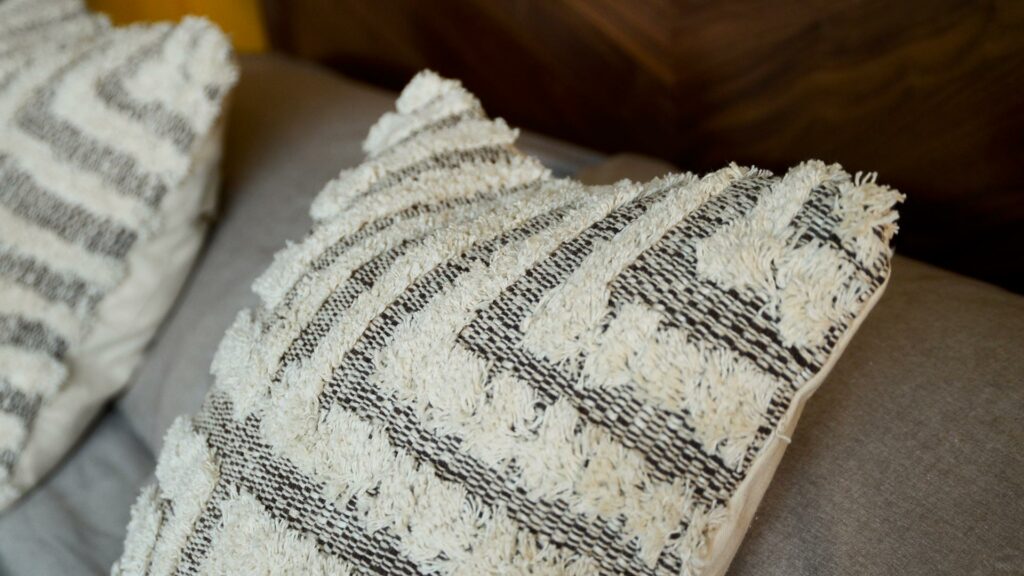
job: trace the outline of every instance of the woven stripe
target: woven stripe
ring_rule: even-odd
[[[406,206],[402,204],[395,210],[389,208],[380,210],[377,203],[367,209],[366,221],[335,240],[325,249],[310,260],[308,267],[291,285],[279,303],[274,304],[275,310],[292,306],[297,296],[319,273],[329,269],[342,257],[361,244],[401,228],[418,229],[435,225],[438,219],[453,217],[483,203],[495,200],[499,194],[515,195],[541,182],[532,173],[513,181],[518,184],[496,189],[477,189],[462,190],[460,195],[438,199],[429,199]],[[362,206],[354,205],[352,211],[362,210]],[[406,191],[402,190],[400,196],[405,196]]]
[[[41,400],[39,396],[35,395],[31,395],[12,387],[10,383],[0,378],[0,412],[16,415],[27,422],[31,422],[38,410]]]
[[[102,291],[71,275],[54,271],[33,258],[20,256],[0,249],[0,277],[30,289],[51,302],[62,303],[73,309],[82,312],[92,310]]]
[[[13,213],[36,225],[47,229],[64,239],[96,253],[120,259],[124,257],[137,240],[137,233],[106,218],[99,217],[80,206],[71,205],[38,186],[27,173],[18,169],[9,155],[0,153],[0,202]]]
[[[4,43],[15,41],[27,36],[33,36],[38,35],[61,23],[79,18],[84,15],[84,8],[77,2],[66,2],[64,6],[55,6],[56,10],[52,10],[48,13],[44,12],[40,13],[35,9],[25,11],[29,17],[26,21],[20,23],[1,25],[0,30],[3,34]],[[18,16],[17,11],[7,16],[12,20],[16,20]]]
[[[232,490],[227,482],[219,481],[213,492],[196,521],[186,543],[177,559],[175,574],[179,576],[193,576],[201,573],[201,568],[211,548],[221,517],[220,505],[229,498]]]
[[[444,170],[449,171],[467,164],[478,163],[492,164],[501,163],[508,163],[512,157],[507,148],[500,146],[484,146],[473,149],[453,151],[437,154],[416,163],[388,173],[384,177],[357,196],[357,198],[374,194],[433,170]]]
[[[416,129],[411,131],[406,135],[393,143],[388,150],[394,150],[408,143],[413,140],[434,134],[445,129],[454,127],[464,122],[474,120],[482,120],[486,118],[482,109],[475,107],[474,108],[445,116]],[[371,159],[376,156],[370,155]]]
[[[67,349],[67,343],[64,338],[42,323],[21,317],[22,316],[0,315],[0,345],[7,345],[25,349],[32,352],[39,352],[58,360],[64,359]]]

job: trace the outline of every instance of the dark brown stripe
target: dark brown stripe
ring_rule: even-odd
[[[434,134],[442,130],[454,127],[464,122],[474,120],[487,120],[483,110],[478,106],[474,106],[466,110],[440,118],[421,127],[412,131],[376,154],[369,157],[372,158],[377,158],[413,140],[425,135]]]
[[[68,72],[89,59],[99,57],[110,45],[110,40],[91,46],[64,66],[53,76],[48,84],[39,88],[15,114],[15,122],[18,128],[49,146],[56,157],[83,170],[94,173],[124,196],[135,198],[152,207],[157,207],[167,191],[167,186],[161,177],[143,170],[131,155],[118,151],[85,134],[75,126],[53,114],[51,110],[57,87]]]
[[[840,189],[833,183],[829,182],[814,186],[808,198],[789,225],[799,236],[793,247],[798,248],[812,242],[817,242],[831,247],[840,253],[843,258],[872,280],[872,285],[879,286],[887,276],[886,266],[879,267],[876,262],[866,265],[860,261],[851,247],[847,246],[836,232],[842,218],[833,210],[840,200]]]
[[[0,469],[10,471],[18,459],[20,452],[17,452],[11,449],[0,449]]]
[[[57,360],[63,360],[67,350],[67,342],[63,337],[41,322],[26,319],[18,315],[0,314],[0,345],[7,345],[32,351],[41,352]]]
[[[15,388],[0,376],[0,412],[12,414],[22,419],[26,424],[26,428],[30,425],[36,414],[41,403],[41,399],[40,395],[30,394]]]
[[[181,551],[175,571],[176,576],[193,576],[201,574],[201,567],[209,553],[222,518],[221,504],[229,498],[233,491],[226,482],[218,478],[216,485],[195,522]],[[166,501],[173,514],[173,507],[170,502]],[[159,533],[155,540],[160,541]]]
[[[459,207],[467,206],[494,199],[498,193],[506,193],[511,194],[527,188],[534,183],[529,183],[513,189],[496,193],[480,192],[469,196],[413,205],[394,213],[383,215],[365,224],[355,232],[339,239],[328,248],[310,264],[307,272],[303,274],[282,300],[281,307],[288,307],[298,295],[298,287],[316,273],[325,270],[356,245],[389,229],[398,223],[428,214],[440,214]]]
[[[62,303],[68,306],[80,316],[93,309],[103,293],[101,290],[74,276],[54,271],[35,259],[15,254],[0,248],[0,277],[31,290],[48,301]]]
[[[383,251],[357,268],[345,282],[331,292],[321,305],[312,318],[302,329],[296,339],[291,342],[279,361],[279,368],[274,377],[275,381],[279,381],[286,366],[310,357],[318,347],[320,342],[357,299],[363,294],[371,289],[390,268],[395,261],[412,249],[422,244],[426,237],[420,236],[408,239],[389,249]]]
[[[14,214],[40,227],[48,230],[65,240],[95,253],[122,260],[138,238],[136,232],[109,219],[94,214],[83,208],[66,202],[38,185],[27,172],[20,170],[10,156],[0,153],[0,203]]]
[[[464,150],[448,150],[436,153],[424,159],[389,172],[355,198],[361,198],[416,178],[421,174],[433,170],[441,170],[452,171],[464,165],[475,163],[500,164],[511,164],[512,157],[519,157],[518,153],[513,153],[508,146],[500,145],[488,145]]]
[[[17,37],[31,35],[35,38],[45,33],[46,29],[54,26],[80,18],[91,19],[84,7],[76,7],[69,4],[70,5],[66,7],[67,12],[58,13],[55,17],[51,15],[47,18],[35,20],[30,20],[19,26],[0,28],[0,30],[5,36],[2,40],[7,41],[19,39]],[[32,10],[37,9],[33,6]]]

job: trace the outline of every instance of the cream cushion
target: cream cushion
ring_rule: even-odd
[[[0,508],[6,507],[33,486],[68,451],[105,402],[126,384],[147,343],[172,304],[198,252],[216,196],[224,98],[237,77],[226,38],[208,22],[191,19],[178,24],[112,28],[105,19],[88,13],[80,2],[6,0],[0,4],[0,200]]]
[[[898,194],[863,175],[852,177],[837,167],[809,161],[779,178],[763,170],[731,166],[702,178],[687,174],[593,188],[557,177],[515,148],[516,131],[485,116],[477,100],[455,83],[425,72],[415,79],[365,140],[366,161],[330,182],[311,207],[315,228],[304,241],[286,247],[254,285],[260,304],[240,314],[222,342],[213,365],[215,383],[203,409],[171,426],[157,465],[156,484],[142,491],[116,573],[434,572],[451,573],[532,572],[719,573],[725,570],[806,399],[823,378],[880,294],[888,276]]]

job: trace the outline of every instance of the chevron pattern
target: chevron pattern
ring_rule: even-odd
[[[12,482],[38,413],[69,380],[69,359],[90,328],[97,305],[120,283],[133,249],[160,226],[163,197],[180,184],[190,170],[197,140],[207,133],[220,112],[222,97],[235,79],[226,41],[218,31],[200,20],[187,20],[178,26],[160,25],[112,29],[105,18],[89,14],[79,0],[4,0],[0,2],[0,509],[18,497],[28,486]]]
[[[153,485],[142,494],[134,511],[124,554],[114,573],[492,574],[703,574],[724,551],[723,539],[741,537],[728,527],[745,503],[737,496],[754,478],[768,446],[776,445],[798,393],[823,374],[880,293],[889,274],[897,192],[819,162],[807,162],[781,176],[733,165],[703,177],[686,174],[593,188],[558,178],[515,148],[516,131],[485,115],[478,101],[457,83],[421,72],[366,138],[367,161],[330,182],[311,207],[316,226],[305,240],[284,249],[254,287],[262,304],[242,312],[223,340],[213,365],[216,383],[199,415],[179,419],[169,432]]]

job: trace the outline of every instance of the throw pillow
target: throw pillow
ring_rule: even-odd
[[[237,77],[227,40],[208,22],[190,18],[175,26],[163,24],[114,28],[74,0],[5,0],[0,3],[0,510],[33,486],[74,443],[108,398],[126,383],[145,345],[170,307],[199,249],[216,189],[224,98]]]
[[[782,176],[734,165],[700,178],[689,173],[595,188],[552,176],[536,161],[515,150],[516,130],[486,117],[477,100],[455,82],[422,72],[368,135],[365,162],[328,184],[311,207],[316,226],[304,241],[285,248],[254,286],[262,304],[240,314],[216,353],[214,385],[200,414],[176,421],[167,434],[155,478],[136,503],[118,573],[387,573],[701,574],[723,572],[792,432],[801,404],[820,382],[882,291],[888,276],[899,193],[874,183],[874,175],[851,177],[838,166],[809,161]]]

